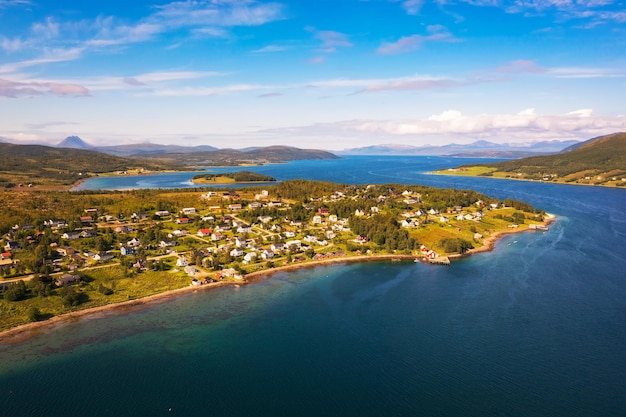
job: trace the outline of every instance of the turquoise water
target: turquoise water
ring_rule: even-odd
[[[526,233],[504,237],[493,252],[472,256],[442,268],[423,264],[379,262],[321,267],[279,274],[253,285],[184,295],[177,299],[118,314],[105,314],[58,326],[18,345],[0,346],[0,415],[15,416],[315,416],[326,415],[339,416],[622,416],[626,409],[626,272],[626,190],[425,175],[434,166],[455,164],[439,158],[388,158],[358,157],[337,161],[307,162],[263,167],[282,180],[297,176],[321,179],[358,183],[406,182],[474,189],[495,196],[522,199],[560,216],[548,233]]]

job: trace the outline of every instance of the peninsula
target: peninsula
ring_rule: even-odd
[[[2,331],[31,322],[49,323],[54,316],[129,302],[133,304],[146,297],[160,297],[175,292],[226,285],[240,285],[277,270],[333,262],[363,261],[373,259],[441,260],[489,248],[500,234],[530,230],[541,230],[550,219],[545,213],[519,201],[493,198],[471,190],[440,189],[426,186],[393,184],[361,186],[302,180],[292,180],[269,186],[258,186],[232,190],[168,190],[100,191],[75,193],[8,190],[0,194],[0,229],[4,251],[0,262]]]

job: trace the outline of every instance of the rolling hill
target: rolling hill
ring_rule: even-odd
[[[621,132],[591,139],[582,143],[567,148],[558,154],[543,156],[538,156],[488,164],[470,165],[457,168],[462,172],[471,167],[473,172],[479,175],[535,180],[596,185],[607,185],[626,186],[626,132]],[[484,167],[485,171],[476,171],[477,166]]]
[[[79,180],[87,177],[92,173],[100,173],[136,169],[159,170],[181,168],[176,164],[168,164],[157,161],[151,161],[118,157],[90,150],[80,149],[51,147],[39,145],[19,145],[0,142],[0,187],[7,187],[14,186],[20,183],[30,183],[36,185],[70,185]]]
[[[275,163],[298,160],[315,160],[338,159],[339,157],[329,152],[312,149],[303,149],[286,146],[267,146],[269,147],[257,148],[246,151],[231,149],[221,149],[217,150],[191,153],[175,153],[146,155],[142,155],[142,157],[175,163],[193,165],[216,166],[232,166],[250,164],[254,164]]]

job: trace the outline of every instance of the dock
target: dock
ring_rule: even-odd
[[[441,265],[445,265],[449,266],[451,262],[450,261],[449,257],[445,256],[438,256],[440,257],[430,258],[428,259],[429,263],[434,264]]]

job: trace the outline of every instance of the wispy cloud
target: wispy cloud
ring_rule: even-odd
[[[459,40],[452,35],[445,27],[438,25],[427,26],[428,35],[422,35],[416,34],[402,37],[394,42],[383,43],[377,50],[377,53],[384,55],[405,53],[413,51],[419,48],[426,42],[458,42]]]
[[[282,52],[287,50],[291,48],[288,47],[283,45],[268,45],[261,48],[251,51],[253,53],[260,53],[258,54],[269,53]]]
[[[17,6],[28,6],[32,5],[32,1],[28,0],[0,0],[0,10],[5,8]]]
[[[258,26],[282,18],[283,5],[276,3],[261,3],[251,0],[189,0],[172,2],[161,6],[156,6],[157,12],[149,18],[171,27],[204,26],[219,26],[223,27],[242,26]]]
[[[279,97],[284,95],[284,94],[276,92],[269,92],[271,93],[266,93],[258,95],[257,97],[260,98],[266,98]]]
[[[307,30],[314,33],[315,38],[322,42],[318,49],[318,52],[325,53],[332,53],[337,52],[338,48],[352,47],[353,45],[350,41],[348,35],[340,32],[329,30],[318,30],[314,28],[310,27]]]
[[[81,47],[80,47],[66,49],[60,48],[45,49],[42,56],[38,58],[0,65],[0,74],[5,73],[10,73],[19,71],[23,69],[44,64],[69,61],[75,60],[81,57],[85,49]]]
[[[621,70],[606,68],[594,68],[590,67],[586,68],[582,67],[564,67],[560,68],[554,68],[547,70],[548,74],[557,78],[626,78],[626,70],[619,69]]]
[[[0,79],[0,96],[9,98],[30,97],[44,95],[73,96],[90,96],[89,90],[83,86],[76,84],[52,82],[47,81],[43,82],[34,81],[20,82]]]
[[[162,97],[194,97],[211,96],[228,94],[252,91],[265,90],[272,87],[262,85],[240,84],[210,87],[184,87],[178,88],[160,89],[150,93],[150,95]]]
[[[543,73],[547,71],[547,70],[538,66],[537,63],[531,60],[515,60],[503,66],[497,68],[496,71],[502,73]]]

